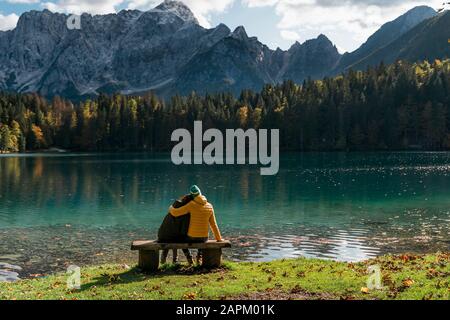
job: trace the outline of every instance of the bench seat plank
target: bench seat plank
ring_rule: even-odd
[[[219,242],[211,240],[205,243],[159,243],[156,241],[149,241],[139,240],[137,241],[133,241],[131,248],[131,250],[147,250],[152,251],[170,249],[212,249],[231,248],[231,242],[227,241]]]

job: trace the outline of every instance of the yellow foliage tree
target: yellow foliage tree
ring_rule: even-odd
[[[36,149],[42,148],[46,146],[46,142],[42,130],[39,126],[33,124],[31,128],[33,134],[34,146],[32,146]]]

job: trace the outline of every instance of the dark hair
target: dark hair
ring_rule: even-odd
[[[186,205],[194,199],[193,196],[189,195],[185,195],[180,199],[175,201],[174,205],[173,203],[174,208],[178,208],[182,207]]]
[[[185,205],[187,204],[195,198],[191,195],[185,195],[181,200],[181,202]]]

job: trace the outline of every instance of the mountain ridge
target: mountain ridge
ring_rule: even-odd
[[[318,79],[344,71],[350,66],[362,67],[358,63],[371,56],[378,50],[386,47],[422,22],[434,16],[435,11],[428,7],[416,7],[397,19],[385,25],[354,53],[341,55],[334,44],[324,35],[300,43],[296,42],[287,50],[272,50],[255,37],[250,37],[242,25],[231,31],[224,23],[209,29],[201,27],[191,10],[181,2],[167,0],[149,11],[123,10],[116,14],[100,15],[82,14],[81,19],[82,30],[68,30],[66,26],[67,14],[53,13],[48,10],[26,12],[20,18],[16,28],[0,34],[0,89],[21,92],[36,92],[49,97],[57,95],[73,99],[117,92],[129,94],[153,90],[166,97],[176,94],[187,94],[193,91],[201,93],[223,91],[238,93],[243,89],[259,89],[265,84],[292,80],[300,83],[307,78]],[[391,25],[395,25],[399,32],[395,33],[382,31]],[[368,46],[378,47],[367,51]],[[374,37],[383,38],[374,42]],[[369,58],[367,65],[373,64]]]
[[[417,6],[397,18],[382,25],[374,34],[369,37],[367,41],[354,51],[350,53],[345,53],[342,57],[337,68],[333,73],[338,73],[350,68],[359,61],[376,51],[388,45],[416,26],[421,22],[437,15],[436,11],[430,7],[426,6]]]
[[[450,34],[443,32],[437,32],[440,30],[446,30],[450,24],[450,10],[437,15],[433,18],[424,21],[398,38],[396,42],[391,43],[377,51],[373,52],[370,56],[354,65],[354,68],[359,69],[365,68],[369,66],[383,62],[387,64],[395,62],[397,60],[430,60],[441,59],[450,57],[450,45],[447,43],[450,38]]]

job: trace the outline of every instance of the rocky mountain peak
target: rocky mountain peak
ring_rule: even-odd
[[[215,30],[219,30],[224,31],[230,33],[231,31],[228,27],[228,26],[222,23],[220,23],[215,29]]]
[[[322,49],[331,49],[336,47],[334,45],[329,38],[322,34],[320,34],[317,38],[308,40],[306,41],[302,44],[297,41],[293,44],[289,51],[295,51],[307,48],[306,49],[314,47],[318,47]]]
[[[234,38],[241,40],[246,40],[248,39],[248,35],[244,27],[242,26],[238,26],[233,32],[231,36]]]
[[[184,2],[179,1],[165,0],[165,1],[152,10],[150,11],[155,12],[169,12],[176,15],[177,16],[186,22],[192,22],[196,24],[200,24],[199,23],[195,16],[188,6],[183,3]]]
[[[321,42],[322,43],[328,44],[332,44],[332,43],[328,37],[323,34],[321,34],[315,39]]]

